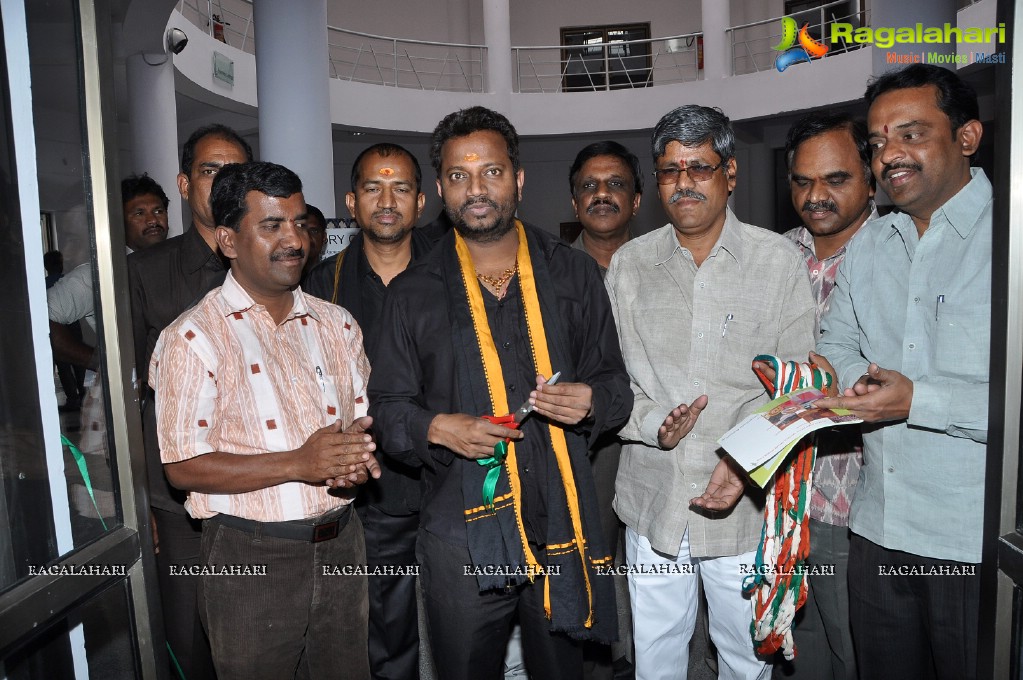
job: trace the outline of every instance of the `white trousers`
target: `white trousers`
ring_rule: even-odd
[[[743,596],[740,564],[754,565],[755,552],[715,558],[691,558],[687,531],[682,538],[677,558],[655,552],[646,538],[627,526],[626,531],[626,556],[629,567],[660,565],[652,569],[658,573],[635,573],[639,569],[631,569],[628,578],[634,626],[636,680],[686,680],[688,671],[689,645],[695,627],[698,605],[698,578],[702,578],[708,605],[710,636],[718,650],[719,680],[766,680],[771,677],[772,666],[756,656],[750,635],[752,612],[750,600]]]

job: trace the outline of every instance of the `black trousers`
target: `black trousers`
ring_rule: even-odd
[[[911,678],[915,680],[970,680],[976,677],[979,595],[979,565],[922,557],[885,548],[853,533],[849,556],[849,591],[852,632],[860,680],[888,680],[894,678]]]
[[[368,611],[367,576],[341,573],[365,565],[365,548],[360,521],[353,511],[349,522],[336,538],[316,543],[274,537],[228,527],[212,519],[203,522],[201,561],[203,565],[265,567],[265,575],[200,575],[200,611],[209,636],[218,680],[270,680],[307,679],[368,680],[367,625]]]
[[[424,530],[420,530],[417,551],[421,565],[420,578],[428,619],[430,640],[438,678],[445,680],[501,680],[506,649],[512,625],[517,615],[521,627],[523,652],[527,670],[532,680],[580,680],[582,676],[582,654],[580,645],[564,635],[551,633],[543,605],[544,578],[538,577],[533,583],[510,589],[480,593],[475,575],[465,575],[465,567],[472,565],[467,547],[449,544]]]
[[[418,611],[414,570],[408,575],[371,576],[368,580],[369,606],[369,658],[373,680],[417,680],[419,676],[419,644]],[[410,567],[416,564],[416,544],[419,522],[419,514],[397,516],[386,514],[373,505],[359,505],[357,509],[365,534],[367,563],[370,568],[381,566]]]
[[[152,507],[159,538],[159,550],[157,554],[158,578],[166,639],[173,655],[188,680],[202,680],[216,678],[208,640],[201,624],[198,607],[198,576],[180,574],[180,567],[189,568],[199,563],[201,539],[201,522],[183,514]],[[179,677],[171,660],[172,678]],[[169,574],[172,567],[179,571],[178,575]]]

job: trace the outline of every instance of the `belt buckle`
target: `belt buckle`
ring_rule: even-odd
[[[311,542],[314,543],[330,540],[337,537],[339,532],[338,528],[339,524],[338,519],[333,521],[313,526],[313,534]]]

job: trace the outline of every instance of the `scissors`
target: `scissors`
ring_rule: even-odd
[[[479,465],[488,469],[482,488],[482,502],[489,512],[494,513],[494,498],[496,487],[502,464],[507,454],[510,438],[506,438],[497,442],[494,448],[494,455],[488,458],[475,460]],[[481,418],[495,424],[500,425],[512,430],[518,429],[523,421],[535,410],[535,406],[527,399],[522,405],[513,412],[502,416],[481,416]],[[553,385],[560,379],[560,371],[555,373],[547,380],[546,384]]]
[[[535,410],[535,406],[527,399],[521,406],[514,411],[506,415],[500,416],[490,416],[486,415],[480,417],[490,422],[513,430],[518,429],[523,421]],[[553,385],[557,383],[562,372],[558,371],[549,378],[546,383],[548,385]],[[506,446],[510,439],[506,439],[502,443]]]

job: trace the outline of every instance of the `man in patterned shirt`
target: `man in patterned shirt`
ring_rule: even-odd
[[[874,182],[870,167],[870,154],[865,125],[844,114],[812,113],[798,120],[789,131],[785,150],[793,205],[804,224],[784,234],[798,245],[806,261],[817,306],[817,336],[820,319],[828,308],[838,268],[845,255],[847,245],[867,220],[878,216],[872,205]],[[856,680],[856,670],[850,631],[847,574],[849,542],[849,511],[862,462],[860,429],[846,427],[823,431],[817,434],[818,447],[810,505],[811,563],[825,567],[834,566],[834,573],[814,576],[810,581],[807,600],[793,627],[798,659],[776,666],[775,677],[829,680]]]
[[[333,576],[366,563],[362,528],[351,507],[351,487],[379,474],[369,434],[365,388],[370,373],[358,325],[347,311],[306,295],[297,287],[308,251],[307,211],[297,175],[271,162],[224,166],[212,185],[211,202],[217,245],[232,266],[224,282],[162,332],[153,355],[149,375],[156,397],[160,450],[169,482],[189,493],[185,506],[193,517],[203,520],[199,600],[219,679],[286,678],[300,674],[318,678],[368,678],[367,637],[368,596],[365,576]]]

